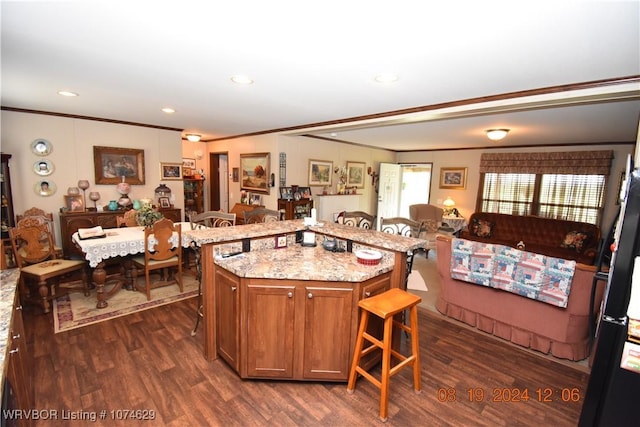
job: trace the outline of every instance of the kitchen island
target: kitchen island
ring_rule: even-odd
[[[306,377],[304,360],[306,348],[298,346],[298,340],[303,339],[305,330],[316,330],[313,325],[326,325],[311,339],[322,343],[330,351],[343,354],[335,357],[341,362],[346,359],[348,365],[357,326],[357,303],[360,299],[393,287],[405,288],[407,251],[418,249],[425,244],[424,240],[393,235],[372,230],[367,230],[331,223],[305,227],[303,220],[289,220],[262,224],[254,224],[203,230],[185,231],[189,238],[201,246],[204,326],[204,355],[209,360],[215,360],[219,353],[241,376],[298,379],[346,380],[348,372],[336,363],[324,373],[316,373]],[[267,360],[251,362],[247,356],[252,350],[246,336],[241,340],[242,334],[258,326],[273,333],[287,323],[292,329],[277,336],[276,341],[288,339],[283,348],[291,349],[293,359],[285,366],[270,366]],[[383,258],[378,266],[359,265],[353,252],[371,247],[382,252]],[[296,243],[303,231],[308,229],[316,234],[317,247],[308,248]],[[344,253],[325,252],[320,245],[325,237],[335,238]],[[237,252],[243,255],[223,259],[220,255]],[[287,241],[287,248],[275,249],[276,242]],[[313,357],[319,346],[314,344],[309,351],[308,356]],[[333,350],[336,346],[334,338],[343,340],[339,350]],[[333,335],[339,330],[349,330],[342,336]],[[251,314],[260,306],[269,309],[264,310]],[[334,316],[340,309],[344,316]],[[308,370],[316,370],[312,363]],[[322,316],[312,317],[319,312]]]

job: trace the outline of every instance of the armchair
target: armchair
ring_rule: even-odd
[[[435,240],[438,230],[442,223],[443,213],[443,209],[431,204],[416,204],[409,206],[410,219],[423,223],[423,229],[424,229],[419,237],[428,241],[428,243],[424,248],[426,257],[428,257],[429,250],[435,249],[436,245],[436,240]]]

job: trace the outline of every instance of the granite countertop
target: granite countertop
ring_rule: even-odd
[[[199,230],[187,230],[182,233],[187,236],[201,246],[206,244],[219,243],[250,238],[250,239],[281,234],[288,234],[307,229],[302,219],[242,225],[231,227],[214,228]],[[425,240],[391,234],[378,231],[346,226],[341,224],[325,222],[308,228],[312,231],[346,240],[350,240],[371,246],[393,251],[405,252],[423,247],[429,242]]]
[[[2,367],[0,380],[0,384],[3,384],[7,369],[6,362],[8,355],[8,349],[7,345],[9,341],[10,328],[13,311],[13,307],[17,285],[20,273],[20,269],[14,269],[0,270],[0,363]],[[2,394],[2,390],[0,387],[0,397]]]
[[[343,252],[331,252],[326,250],[320,245],[313,247],[303,247],[299,245],[295,245],[284,248],[248,252],[227,258],[216,257],[214,262],[239,277],[252,278],[310,280],[356,282],[361,282],[392,270],[394,265],[394,257],[390,252],[384,253],[381,262],[374,266],[365,265],[358,263],[355,253]]]

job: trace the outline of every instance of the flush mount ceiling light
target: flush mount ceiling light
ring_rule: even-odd
[[[237,84],[248,85],[252,84],[254,81],[249,77],[245,75],[235,75],[231,77],[232,81]]]
[[[164,112],[164,113],[171,114],[175,113],[175,110],[173,108],[169,107],[165,107],[160,110]]]
[[[382,73],[375,76],[374,79],[377,83],[391,83],[396,82],[399,78],[397,74],[393,73]]]
[[[69,91],[62,90],[57,92],[59,95],[67,97],[75,97],[79,96],[77,93]]]
[[[487,137],[492,140],[497,141],[502,139],[505,138],[510,129],[490,129],[486,131]]]
[[[188,141],[193,142],[199,142],[201,138],[201,135],[195,134],[186,134],[186,137]]]

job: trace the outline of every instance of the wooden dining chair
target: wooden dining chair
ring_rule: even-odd
[[[16,215],[16,225],[23,219],[29,217],[34,217],[39,218],[39,221],[46,224],[48,228],[51,235],[54,236],[54,243],[55,241],[55,235],[54,221],[53,214],[36,207],[31,208],[26,210],[21,214]],[[63,251],[62,247],[54,246],[55,254],[57,258],[63,258]]]
[[[118,228],[123,227],[133,227],[138,226],[136,217],[137,211],[132,209],[125,212],[124,215],[116,217],[117,225]]]
[[[174,224],[169,218],[164,218],[155,222],[152,227],[145,228],[145,249],[144,256],[137,256],[132,259],[133,263],[136,268],[132,269],[134,287],[138,290],[146,293],[147,300],[151,300],[151,290],[158,287],[176,284],[179,286],[181,292],[183,292],[182,269],[181,224]],[[143,269],[145,274],[145,287],[141,288],[136,281],[138,268]],[[151,281],[151,271],[163,270],[159,280]],[[173,274],[168,274],[168,270],[172,268],[176,270]]]
[[[15,260],[20,271],[20,289],[22,298],[26,301],[35,302],[42,306],[44,313],[49,313],[51,306],[51,301],[74,290],[81,289],[85,295],[89,295],[89,287],[87,265],[85,260],[69,260],[57,258],[54,246],[53,237],[47,224],[42,222],[41,217],[29,216],[20,220],[17,226],[9,229],[10,238]]]
[[[362,211],[344,211],[341,215],[343,224],[349,226],[368,229],[375,229],[375,216]]]
[[[259,208],[249,211],[244,211],[244,224],[263,223],[281,221],[281,214],[279,211],[265,208]]]
[[[236,218],[236,214],[217,211],[208,211],[190,216],[191,229],[194,230],[203,227],[211,228],[235,226]],[[198,281],[198,296],[196,318],[196,322],[190,336],[195,336],[200,320],[203,316],[202,293],[202,272],[200,248],[195,241],[191,241],[191,248],[195,255],[196,276]]]

